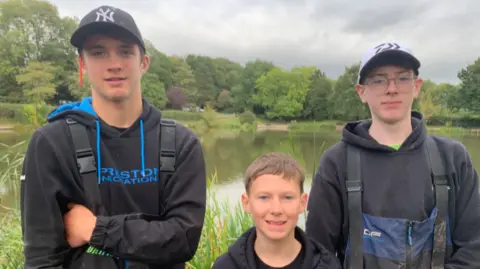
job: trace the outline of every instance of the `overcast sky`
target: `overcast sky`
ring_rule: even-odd
[[[394,41],[409,45],[422,62],[421,75],[425,78],[440,82],[457,82],[457,72],[480,57],[480,20],[476,19],[480,11],[480,0],[406,0],[394,2],[382,0],[359,0],[353,1],[337,0],[142,0],[49,0],[58,7],[61,16],[76,16],[80,18],[101,3],[115,6],[129,12],[135,19],[145,39],[151,40],[157,49],[169,55],[185,55],[189,53],[200,54],[215,57],[225,57],[243,64],[250,60],[258,58],[271,61],[275,64],[287,68],[298,65],[315,65],[332,78],[336,78],[343,73],[345,66],[358,62],[367,49],[381,42]]]

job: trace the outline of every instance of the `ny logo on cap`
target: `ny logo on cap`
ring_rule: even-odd
[[[383,43],[375,47],[376,51],[375,54],[379,54],[378,53],[386,50],[399,49],[400,49],[400,46],[396,43]]]
[[[103,21],[107,21],[114,22],[114,20],[113,16],[115,13],[114,11],[109,8],[106,10],[105,11],[101,8],[95,13],[97,14],[96,21],[99,21],[100,19]]]

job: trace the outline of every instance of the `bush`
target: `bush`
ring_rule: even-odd
[[[256,120],[256,116],[253,112],[249,111],[245,111],[239,115],[239,119],[241,124],[254,124]]]
[[[0,118],[6,119],[17,122],[22,123],[28,122],[24,114],[23,109],[23,105],[21,104],[16,104],[0,103]]]
[[[480,128],[480,116],[476,115],[468,115],[455,114],[451,115],[438,115],[428,118],[428,123],[429,125],[440,126],[449,126],[469,128]]]
[[[166,118],[175,120],[180,121],[199,121],[203,119],[202,116],[203,113],[197,112],[190,112],[178,110],[163,110],[162,113],[163,117]]]
[[[342,125],[342,124],[336,121],[328,120],[329,121],[309,122],[299,122],[291,124],[288,126],[289,131],[302,132],[306,132],[325,131],[333,131],[335,130],[337,125]]]
[[[0,103],[0,118],[6,119],[10,121],[19,123],[24,124],[33,124],[34,122],[35,109],[34,104],[16,104]],[[48,115],[55,107],[47,104],[37,105],[37,121],[40,125],[45,123]]]
[[[207,129],[213,129],[217,127],[218,126],[217,119],[217,114],[215,110],[209,105],[206,105],[202,117],[202,118]]]

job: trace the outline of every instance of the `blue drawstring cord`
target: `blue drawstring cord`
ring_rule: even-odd
[[[140,125],[141,131],[140,129],[141,141],[141,157],[142,173],[142,177],[146,176],[145,175],[145,163],[144,158],[145,160],[144,147],[145,149],[144,140],[144,135],[143,124],[143,120],[140,120]]]
[[[100,136],[100,123],[97,119],[96,124],[96,137],[97,157],[97,174],[98,182],[96,183],[100,184],[101,182],[101,157]],[[142,176],[145,176],[145,146],[144,137],[143,120],[140,120],[140,125],[141,131],[140,129],[141,141],[141,160],[142,172]]]
[[[98,120],[96,122],[96,138],[97,156],[97,183],[100,184],[101,184],[101,160],[100,141],[100,124]]]
[[[97,119],[96,124],[96,137],[97,159],[97,180],[98,184],[101,184],[101,161],[100,132],[100,123]],[[140,129],[141,143],[141,160],[142,172],[142,176],[145,176],[145,148],[144,137],[143,120],[140,120],[140,125],[141,131]],[[125,260],[125,269],[129,269],[129,264],[127,260]]]

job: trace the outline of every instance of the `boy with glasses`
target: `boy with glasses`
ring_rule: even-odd
[[[480,268],[480,203],[478,176],[467,151],[462,144],[449,138],[427,135],[427,130],[421,114],[412,110],[412,102],[419,96],[422,80],[419,76],[420,62],[408,48],[396,43],[383,43],[369,50],[362,59],[356,89],[361,101],[370,107],[371,119],[348,123],[343,130],[343,140],[324,152],[311,189],[306,227],[306,233],[337,254],[347,268],[389,269],[395,268]]]

